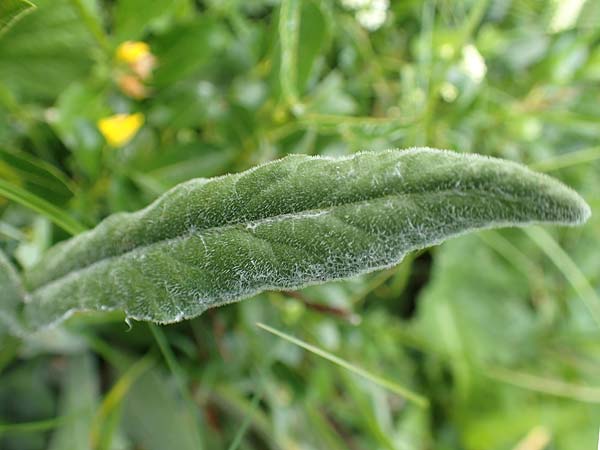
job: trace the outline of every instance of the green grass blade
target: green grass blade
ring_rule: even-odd
[[[560,155],[549,159],[536,162],[530,165],[532,169],[543,172],[549,172],[578,165],[595,161],[600,159],[600,146],[596,146]]]
[[[68,422],[74,418],[73,414],[68,416],[61,416],[44,420],[30,422],[14,423],[0,423],[0,432],[1,434],[9,432],[14,433],[30,433],[49,430],[57,428]]]
[[[257,323],[257,326],[269,332],[327,360],[372,382],[412,402],[418,406],[424,408],[428,407],[429,403],[428,399],[408,389],[359,367],[337,356],[317,347],[262,323]]]
[[[43,199],[5,180],[0,179],[0,196],[3,196],[37,212],[46,217],[58,226],[72,235],[76,235],[86,230],[86,228],[62,210]]]
[[[248,413],[245,417],[243,422],[234,439],[231,444],[228,448],[228,450],[238,450],[239,447],[252,421],[251,413]],[[254,395],[252,399],[250,408],[252,413],[256,409],[261,398],[261,394],[257,391]]]
[[[498,367],[486,369],[485,374],[489,377],[502,382],[507,383],[526,389],[551,395],[589,403],[600,403],[600,387],[585,386],[568,383],[559,380],[551,379]]]
[[[557,243],[548,232],[538,227],[523,230],[538,247],[542,250],[561,272],[579,296],[595,322],[600,326],[600,298],[585,276],[570,257]]]
[[[135,382],[146,372],[151,369],[154,364],[153,358],[149,356],[145,356],[137,361],[128,368],[105,396],[96,413],[91,426],[90,435],[90,439],[92,443],[92,448],[100,450],[110,448],[110,444],[114,430],[113,425],[114,423],[112,419]]]
[[[111,49],[108,37],[104,31],[101,20],[88,10],[88,8],[82,0],[70,0],[70,2],[77,14],[95,40],[98,45],[107,56]]]
[[[100,378],[94,356],[88,352],[80,355],[73,355],[68,357],[66,370],[62,378],[60,408],[59,410],[62,416],[74,417],[65,423],[53,433],[48,445],[47,450],[91,450],[89,436],[95,412],[99,402]]]
[[[185,375],[183,370],[177,361],[176,357],[172,350],[166,337],[162,330],[159,326],[150,323],[149,327],[153,336],[157,343],[170,371],[175,378],[179,392],[186,405],[188,412],[187,417],[189,421],[189,427],[195,431],[193,438],[196,440],[196,447],[200,449],[202,446],[201,442],[202,438],[201,429],[197,424],[200,418],[195,404],[186,386]]]
[[[2,294],[0,301],[0,336],[6,331],[13,335],[24,335],[23,325],[20,316],[21,309],[25,299],[24,292],[19,276],[15,268],[0,248],[0,291]]]
[[[300,27],[300,0],[283,0],[281,5],[279,19],[279,37],[281,48],[281,59],[280,74],[282,95],[288,106],[292,107],[298,103],[297,73],[298,61],[298,51]]]

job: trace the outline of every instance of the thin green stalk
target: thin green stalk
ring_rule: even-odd
[[[535,170],[543,172],[549,172],[593,161],[600,159],[600,145],[564,154],[545,160],[535,162],[529,165],[529,167]]]
[[[555,396],[567,398],[588,403],[600,403],[600,387],[584,386],[568,383],[559,380],[551,379],[498,367],[493,368],[488,368],[485,372],[486,376],[502,382],[508,383],[522,388]]]
[[[105,397],[98,409],[93,420],[90,433],[90,440],[94,449],[100,450],[109,448],[112,440],[112,434],[106,430],[114,431],[112,418],[117,409],[122,403],[126,395],[137,380],[154,365],[154,359],[147,355],[136,362],[129,367],[112,387]]]
[[[76,11],[86,27],[104,53],[108,55],[110,52],[110,44],[105,32],[104,31],[101,24],[96,17],[93,16],[85,7],[81,0],[70,0],[71,4]]]
[[[414,403],[418,406],[426,409],[429,405],[428,399],[412,391],[393,382],[371,373],[328,352],[294,337],[269,326],[259,322],[256,325],[260,328],[290,342],[323,358],[360,376],[388,390],[401,396]]]
[[[570,257],[546,231],[538,227],[534,227],[523,230],[530,238],[548,257],[557,267],[580,297],[595,322],[600,326],[600,298],[585,276]]]
[[[197,419],[198,417],[196,406],[186,386],[184,373],[175,356],[170,346],[166,337],[161,328],[153,323],[149,323],[148,325],[171,372],[175,378],[176,383],[181,396],[187,407],[190,419]],[[193,428],[197,430],[196,436],[198,449],[202,448],[200,428],[194,423]]]
[[[234,439],[228,449],[229,450],[237,450],[250,425],[252,421],[252,415],[251,413],[255,411],[262,396],[262,392],[256,391],[251,401],[250,410],[245,417],[243,422]]]
[[[67,416],[61,416],[39,421],[16,423],[0,423],[0,434],[8,432],[15,433],[25,433],[43,431],[49,430],[57,428],[75,417],[73,413]]]
[[[489,0],[478,0],[475,4],[471,9],[462,27],[460,35],[461,39],[459,43],[460,47],[464,46],[469,40],[473,38],[477,28],[480,24],[484,16],[488,6]]]
[[[288,106],[293,110],[298,103],[297,76],[297,59],[300,22],[300,2],[297,0],[283,0],[280,8],[279,27],[279,37],[281,48],[281,66],[280,73],[282,94]]]

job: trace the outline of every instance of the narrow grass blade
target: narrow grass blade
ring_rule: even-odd
[[[196,430],[195,439],[197,442],[197,448],[202,448],[201,441],[202,437],[201,428],[197,425],[199,417],[196,406],[186,386],[185,375],[183,370],[177,361],[175,354],[173,352],[165,335],[160,327],[150,322],[149,327],[153,336],[157,343],[169,369],[175,378],[179,392],[188,409],[188,417],[191,423],[189,425],[192,429]]]
[[[594,321],[600,326],[600,298],[585,276],[566,252],[557,243],[548,232],[538,227],[523,230],[531,239],[548,257],[556,266],[580,297],[588,310]]]
[[[485,374],[490,378],[526,389],[555,396],[561,397],[588,403],[600,403],[600,387],[584,386],[564,382],[560,380],[551,379],[498,367],[486,369]]]
[[[108,37],[104,31],[100,19],[90,12],[84,1],[80,0],[70,0],[71,4],[81,20],[95,40],[99,47],[108,55],[110,51],[110,45]]]
[[[14,433],[27,433],[43,431],[54,429],[66,423],[74,418],[73,414],[68,416],[60,416],[44,420],[30,422],[14,423],[0,423],[0,434],[9,432]]]
[[[59,412],[64,416],[73,418],[53,432],[46,450],[91,450],[89,436],[95,413],[99,403],[100,377],[94,356],[90,353],[83,353],[79,355],[68,356],[67,367],[62,377]]]
[[[245,417],[243,422],[234,439],[228,449],[229,450],[237,450],[239,447],[247,431],[252,420],[251,414],[257,407],[262,395],[258,390],[254,395],[251,402],[250,411]]]
[[[84,226],[71,217],[65,212],[43,199],[5,180],[0,179],[0,195],[16,202],[41,214],[72,235],[76,235],[86,230]]]
[[[106,432],[107,427],[106,424],[110,424],[110,418],[113,413],[119,406],[137,379],[153,366],[154,362],[150,356],[145,356],[133,364],[128,369],[113,386],[104,398],[97,411],[93,421],[90,433],[90,439],[92,443],[92,448],[96,449],[101,448],[110,448],[109,444],[110,438]]]
[[[282,95],[289,107],[293,107],[298,101],[297,77],[299,33],[300,27],[300,0],[283,0],[281,5],[279,19],[279,34],[281,49],[281,59],[280,74]]]
[[[561,169],[595,161],[600,159],[600,146],[596,146],[561,155],[545,160],[535,162],[528,167],[538,171],[545,172],[555,171]]]
[[[392,392],[405,398],[420,407],[425,408],[429,406],[428,399],[408,389],[359,367],[347,361],[324,350],[262,323],[257,323],[258,327],[311,352],[372,382]]]

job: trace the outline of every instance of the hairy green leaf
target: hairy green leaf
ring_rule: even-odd
[[[130,318],[166,323],[196,316],[207,309],[241,299],[267,289],[288,289],[348,277],[397,264],[408,252],[439,243],[448,238],[477,229],[543,223],[571,225],[583,223],[591,213],[588,206],[575,192],[548,176],[535,173],[515,163],[479,156],[422,148],[400,151],[366,152],[343,158],[334,158],[293,155],[240,173],[207,180],[193,180],[179,185],[139,212],[110,216],[97,227],[51,249],[39,264],[25,274],[26,285],[31,292],[25,313],[32,326],[46,325],[79,310],[124,310]]]
[[[24,293],[18,274],[13,266],[0,249],[0,337],[6,332],[13,334],[21,334],[22,328],[19,315],[23,305]]]

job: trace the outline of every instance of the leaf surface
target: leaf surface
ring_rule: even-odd
[[[0,4],[0,35],[7,31],[17,20],[25,14],[35,8],[33,4],[26,0],[3,0]]]
[[[29,101],[40,101],[51,102],[73,82],[87,74],[93,63],[90,47],[94,45],[92,38],[70,0],[35,0],[36,7],[31,13],[23,15],[3,34],[0,49],[0,81],[23,105]]]
[[[112,215],[95,228],[52,248],[39,264],[25,274],[25,282],[31,297],[24,312],[33,327],[50,324],[77,310],[124,310],[130,318],[166,323],[193,317],[208,309],[272,289],[289,289],[344,278],[397,264],[410,251],[441,243],[447,239],[476,229],[544,223],[571,225],[583,223],[590,215],[589,207],[576,193],[558,181],[514,163],[486,157],[422,148],[400,151],[366,152],[343,158],[333,158],[293,155],[243,172],[207,180],[194,180],[178,185],[142,211]]]
[[[15,269],[3,252],[0,249],[0,338],[6,333],[19,335],[23,332],[19,315],[22,308],[24,297],[24,293],[19,276]]]

